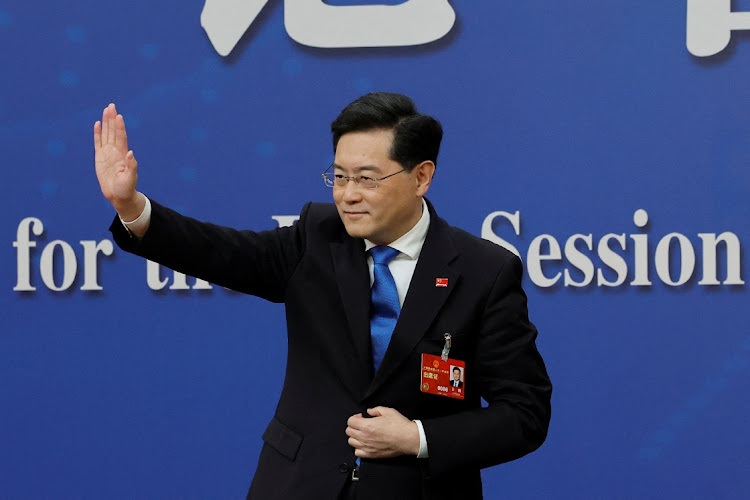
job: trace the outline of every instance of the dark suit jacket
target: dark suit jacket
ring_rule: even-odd
[[[525,295],[521,287],[522,269],[520,260],[507,250],[446,224],[428,203],[432,221],[397,324],[378,373],[373,374],[369,333],[369,278],[363,240],[348,236],[333,204],[306,204],[296,225],[262,232],[241,231],[196,221],[154,203],[149,231],[141,241],[130,237],[116,218],[110,229],[120,247],[189,275],[286,305],[288,353],[285,381],[275,415],[263,435],[264,444],[248,497],[254,499],[336,499],[348,479],[355,457],[344,433],[349,416],[378,405],[393,407],[410,419],[422,419],[430,458],[401,457],[382,460],[362,460],[357,487],[358,499],[469,499],[482,497],[480,469],[515,459],[535,450],[545,439],[550,416],[551,385],[534,341],[538,332],[529,321]],[[446,331],[452,334],[451,358],[465,361],[466,384],[464,401],[420,392],[421,353],[441,354]],[[448,278],[448,287],[436,287],[436,278]],[[482,409],[479,398],[484,398],[490,405]]]

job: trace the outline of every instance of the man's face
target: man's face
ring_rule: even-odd
[[[460,370],[458,369],[454,369],[453,372],[453,379],[456,381],[460,381]]]
[[[421,199],[429,185],[429,179],[425,185],[422,169],[418,167],[411,172],[403,172],[381,181],[376,189],[359,188],[353,180],[347,182],[346,186],[333,186],[333,196],[339,214],[350,237],[365,238],[379,245],[387,245],[409,231],[421,217],[422,204]],[[403,167],[388,157],[393,137],[392,130],[372,130],[372,131],[347,133],[341,136],[336,149],[334,165],[334,173],[346,176],[360,175],[378,179],[400,171]]]

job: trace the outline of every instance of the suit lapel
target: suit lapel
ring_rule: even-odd
[[[366,397],[370,395],[394,373],[424,335],[460,279],[460,273],[450,265],[458,254],[450,239],[447,223],[438,217],[430,205],[431,223],[395,329],[381,365],[367,392]],[[438,278],[447,279],[447,286],[435,286]],[[415,381],[418,375],[415,371]]]
[[[341,297],[341,302],[350,328],[351,336],[359,362],[358,365],[366,368],[360,371],[364,378],[362,387],[366,387],[371,378],[372,365],[370,350],[370,335],[369,314],[370,292],[369,275],[363,241],[345,236],[342,241],[332,242],[330,245],[336,279]]]

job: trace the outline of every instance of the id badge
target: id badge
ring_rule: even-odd
[[[421,383],[421,392],[463,400],[465,388],[465,361],[448,358],[444,359],[440,356],[423,353],[422,358]]]

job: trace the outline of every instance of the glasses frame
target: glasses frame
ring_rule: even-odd
[[[353,180],[358,187],[365,189],[375,189],[379,186],[379,182],[393,176],[406,171],[407,169],[403,168],[396,172],[380,178],[375,178],[368,176],[359,175],[349,176],[341,176],[341,180],[349,181]],[[321,175],[326,186],[332,188],[336,187],[336,175],[341,175],[329,172],[334,166],[332,163]],[[375,185],[372,187],[363,186],[359,183],[363,178],[374,181]],[[338,187],[344,187],[343,185]]]

